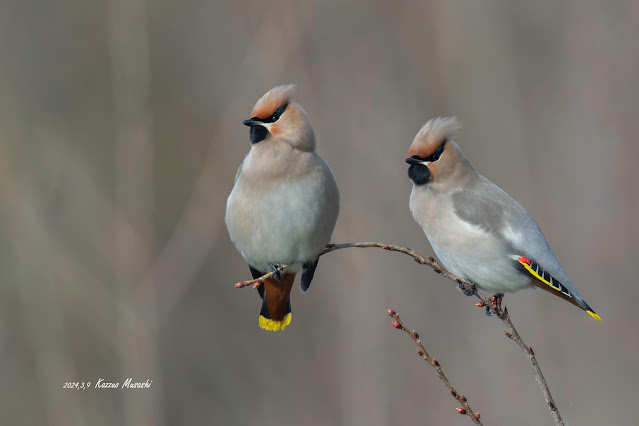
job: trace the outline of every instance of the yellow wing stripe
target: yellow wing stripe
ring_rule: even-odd
[[[552,288],[556,290],[562,292],[561,287],[553,285],[550,282],[543,278],[534,270],[532,268],[529,264],[525,262],[520,259],[519,263],[523,265],[529,272],[531,274],[540,281],[546,284]]]

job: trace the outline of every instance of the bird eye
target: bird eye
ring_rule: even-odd
[[[439,160],[444,150],[444,146],[446,142],[445,140],[434,152],[429,158],[429,161],[433,162]]]
[[[272,115],[269,120],[270,122],[274,122],[278,121],[281,116],[285,110],[287,106],[287,104],[285,104],[276,109],[276,110]]]

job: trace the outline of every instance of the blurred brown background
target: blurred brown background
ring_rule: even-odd
[[[503,325],[472,306],[477,300],[461,296],[454,285],[404,256],[374,249],[337,251],[322,258],[311,292],[302,297],[295,286],[292,325],[283,332],[271,333],[258,329],[259,298],[253,289],[235,290],[233,283],[250,278],[249,270],[229,240],[223,219],[236,168],[250,148],[247,128],[241,125],[257,99],[275,84],[294,82],[318,137],[318,152],[332,165],[341,189],[342,206],[333,241],[376,241],[406,245],[426,255],[433,253],[407,208],[410,189],[404,158],[413,136],[429,117],[455,114],[465,123],[458,142],[476,168],[520,201],[537,220],[572,282],[604,320],[601,324],[560,299],[541,292],[524,292],[504,299],[521,334],[534,349],[567,425],[633,424],[639,376],[637,241],[639,234],[639,118],[639,2],[513,2],[265,1],[1,0],[0,5],[0,409],[3,424],[126,425],[467,425],[433,371],[416,355],[413,343],[393,328],[384,310],[393,306],[409,326],[419,330],[426,345],[487,425],[540,425],[552,422],[527,360],[503,335]],[[62,390],[65,381],[126,380],[153,380],[150,390]]]

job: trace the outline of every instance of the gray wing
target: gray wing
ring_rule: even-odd
[[[476,184],[466,190],[459,191],[452,196],[454,207],[458,216],[466,222],[482,227],[504,241],[513,251],[512,255],[522,255],[533,260],[557,279],[567,288],[576,299],[581,298],[561,267],[542,232],[530,214],[516,201],[500,188],[481,175]]]
[[[480,227],[485,230],[494,234],[499,234],[499,230],[503,228],[506,219],[504,210],[501,204],[475,191],[463,190],[455,193],[452,196],[453,203],[456,214],[464,221]]]

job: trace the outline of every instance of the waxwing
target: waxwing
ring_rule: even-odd
[[[284,328],[292,321],[290,294],[296,274],[301,273],[300,285],[303,293],[309,288],[318,262],[318,256],[330,240],[339,212],[339,193],[334,175],[330,167],[315,151],[315,136],[307,115],[301,106],[291,100],[295,85],[284,85],[275,87],[262,96],[255,105],[250,118],[243,122],[250,130],[251,148],[238,169],[232,191],[228,198],[225,220],[231,240],[248,264],[255,279],[283,265],[289,265],[283,274],[276,273],[257,288],[262,301],[259,322],[260,328],[276,331]]]
[[[459,126],[456,118],[436,118],[427,122],[416,135],[409,150],[406,161],[410,166],[407,173],[413,184],[410,200],[410,209],[416,221],[423,229],[433,249],[443,265],[452,273],[484,290],[501,294],[535,286],[558,296],[584,310],[597,320],[602,320],[580,296],[564,272],[535,221],[523,207],[495,184],[474,170],[453,139]]]

